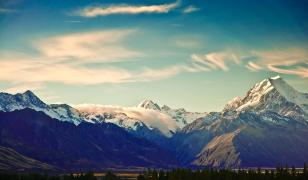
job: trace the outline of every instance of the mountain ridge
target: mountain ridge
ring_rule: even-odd
[[[65,170],[74,170],[81,171],[93,169],[102,169],[108,167],[112,168],[129,166],[134,167],[158,167],[162,165],[166,167],[176,165],[176,160],[159,146],[149,141],[133,136],[118,126],[111,123],[103,123],[97,124],[82,122],[77,126],[72,123],[53,119],[44,113],[26,107],[25,109],[8,112],[0,112],[0,146],[8,147],[26,156]]]
[[[232,168],[266,166],[274,167],[279,163],[289,163],[293,165],[301,165],[304,161],[308,161],[308,143],[305,139],[308,135],[308,119],[307,114],[308,98],[307,93],[299,92],[289,85],[281,77],[274,77],[265,79],[257,83],[242,97],[237,97],[227,103],[221,111],[215,112],[189,112],[182,108],[173,109],[166,105],[161,106],[151,100],[145,100],[135,107],[122,107],[99,105],[70,106],[66,104],[46,104],[30,91],[13,95],[6,93],[0,93],[0,121],[9,113],[13,116],[20,111],[28,108],[32,109],[33,117],[45,115],[43,119],[49,117],[56,121],[64,123],[71,128],[76,128],[97,144],[111,154],[120,149],[110,149],[95,138],[103,139],[98,131],[109,131],[98,127],[113,124],[121,134],[114,134],[115,138],[125,132],[129,138],[134,137],[150,143],[149,146],[155,147],[153,153],[159,149],[170,156],[170,163],[174,157],[182,166],[189,167],[201,166],[223,168]],[[91,160],[92,164],[77,164],[84,167],[93,167],[96,163],[87,152],[80,153]],[[117,156],[109,160],[112,164],[114,160],[120,161]],[[38,160],[49,164],[50,162],[39,158]],[[12,145],[11,147],[18,152],[24,148],[16,149]],[[125,139],[121,139],[124,144],[130,142]],[[73,137],[77,136],[74,131],[70,131]],[[145,159],[149,158],[153,161],[152,157],[145,155]],[[143,162],[144,167],[151,164]],[[126,161],[128,166],[133,161]],[[2,129],[2,134],[7,131]],[[134,152],[139,153],[134,147]],[[275,146],[271,145],[277,142]]]

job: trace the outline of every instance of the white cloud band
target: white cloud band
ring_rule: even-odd
[[[91,6],[77,11],[76,14],[80,16],[87,17],[105,16],[115,14],[134,14],[155,13],[167,13],[173,9],[174,9],[179,5],[179,1],[176,1],[176,2],[168,4],[154,5],[139,5],[141,6],[133,5],[125,5],[127,4],[122,5],[118,5],[100,6]]]

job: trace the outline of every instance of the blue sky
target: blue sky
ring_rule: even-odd
[[[151,99],[161,104],[166,104],[172,107],[183,107],[192,111],[206,111],[223,109],[224,104],[236,96],[242,96],[255,83],[270,76],[279,75],[298,90],[308,92],[308,13],[305,8],[308,7],[308,0],[260,0],[256,1],[238,0],[205,0],[135,1],[48,0],[35,1],[31,0],[0,0],[0,91],[21,92],[27,89],[32,90],[48,103],[63,102],[71,104],[89,103],[128,106],[134,106],[144,99]]]

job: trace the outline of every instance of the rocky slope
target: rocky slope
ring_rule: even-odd
[[[22,155],[14,150],[13,149],[0,146],[0,171],[23,171],[27,172],[32,171],[57,171],[57,168],[54,167],[45,163],[40,162],[31,158]]]

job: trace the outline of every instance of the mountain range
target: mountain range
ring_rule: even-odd
[[[304,161],[308,162],[308,94],[299,92],[289,85],[281,77],[268,78],[256,84],[242,97],[237,97],[227,103],[220,112],[189,112],[182,108],[174,109],[166,105],[161,106],[150,100],[145,100],[135,107],[122,107],[88,104],[77,105],[73,107],[66,104],[47,104],[42,101],[31,91],[16,94],[0,93],[0,153],[6,156],[0,156],[1,169],[14,169],[25,170],[36,169],[72,171],[97,170],[108,168],[134,168],[155,167],[159,168],[188,167],[205,167],[228,168],[251,167],[274,167],[280,163],[301,166]]]

